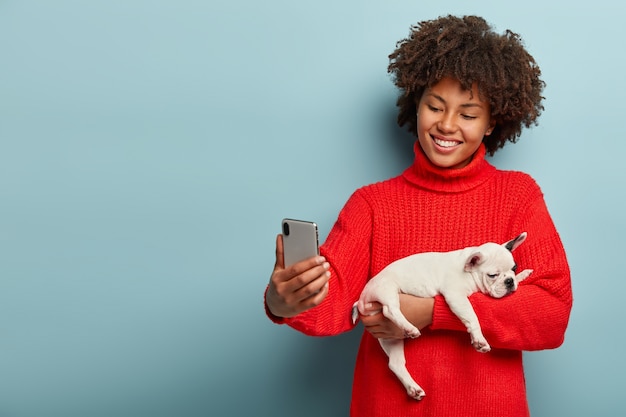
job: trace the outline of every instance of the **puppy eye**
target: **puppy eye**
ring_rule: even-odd
[[[517,265],[516,264],[512,267],[512,271],[515,272],[516,272],[517,268]]]
[[[487,274],[487,276],[491,279],[495,279],[497,278],[498,274]]]

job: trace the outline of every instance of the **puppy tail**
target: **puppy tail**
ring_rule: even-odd
[[[351,318],[353,326],[357,322],[359,318],[358,301],[354,303],[351,310]]]

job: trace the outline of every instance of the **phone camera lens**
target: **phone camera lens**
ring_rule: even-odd
[[[290,232],[289,224],[287,223],[283,223],[283,234],[286,236],[288,236]]]

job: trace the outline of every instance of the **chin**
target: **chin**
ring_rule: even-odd
[[[506,288],[498,286],[495,286],[490,288],[489,293],[493,298],[501,298],[509,294],[509,292]]]

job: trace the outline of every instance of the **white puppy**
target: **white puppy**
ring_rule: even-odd
[[[516,290],[518,283],[530,275],[533,270],[525,270],[515,275],[516,265],[511,252],[519,246],[527,238],[525,232],[505,244],[490,243],[448,252],[430,252],[411,255],[391,263],[370,280],[362,291],[359,301],[352,308],[352,321],[356,322],[359,313],[366,314],[366,304],[376,301],[382,305],[382,314],[405,331],[405,336],[413,338],[420,336],[420,331],[408,321],[400,311],[399,293],[409,294],[421,297],[433,297],[438,294],[442,295],[450,308],[466,326],[471,338],[472,345],[480,352],[487,352],[491,349],[482,333],[478,319],[468,299],[471,294],[480,291],[493,297],[500,298]],[[406,368],[404,352],[404,341],[400,339],[378,339],[389,358],[389,367],[400,380],[412,398],[420,400],[425,396],[425,392],[413,379]]]

